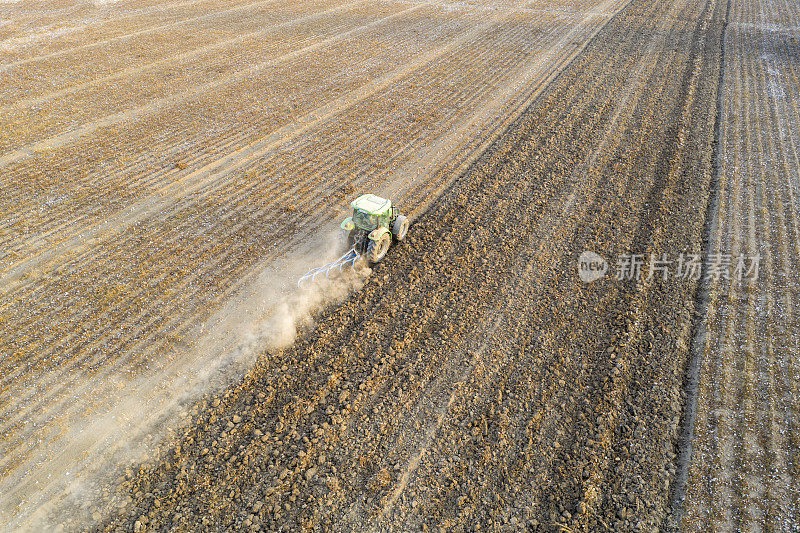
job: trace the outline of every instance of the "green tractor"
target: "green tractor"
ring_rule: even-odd
[[[348,251],[342,256],[322,266],[310,270],[298,280],[297,286],[301,287],[304,281],[313,282],[319,277],[323,275],[327,278],[332,272],[340,271],[346,266],[353,267],[362,256],[372,263],[376,263],[382,260],[388,251],[393,238],[399,242],[405,239],[409,226],[408,218],[400,213],[389,200],[370,194],[366,194],[359,197],[352,202],[353,216],[346,219],[341,223],[341,228],[348,232]]]
[[[392,205],[391,201],[372,194],[365,194],[352,201],[353,215],[345,219],[341,224],[341,228],[348,232],[348,243],[349,247],[372,263],[380,262],[385,256],[389,249],[393,237],[397,242],[405,239],[409,226],[409,221],[407,217],[399,213],[398,209]]]

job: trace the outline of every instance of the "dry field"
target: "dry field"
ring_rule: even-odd
[[[682,519],[684,526],[781,529],[797,520],[798,326],[792,267],[800,257],[797,222],[797,6],[775,0],[501,0],[467,1],[130,0],[84,2],[0,1],[0,529],[199,530],[482,528],[581,531],[659,529]],[[390,251],[384,263],[320,287],[295,292],[293,279],[338,250],[330,236],[351,197],[364,190],[390,196],[415,219],[408,241]],[[706,250],[761,251],[763,276],[753,287],[672,279],[579,281],[575,259],[586,249],[610,258],[627,253],[702,253]],[[696,428],[691,450],[679,437]],[[671,500],[686,493],[675,516]],[[696,426],[680,422],[696,412]]]
[[[800,107],[800,63],[800,11],[795,3],[770,0],[747,2],[732,0],[727,17],[718,159],[719,186],[716,215],[712,219],[710,251],[762,256],[758,281],[742,283],[720,279],[706,288],[707,310],[705,314],[693,453],[686,497],[684,531],[800,531],[800,316],[800,285],[796,279],[800,262]]]
[[[409,241],[394,252],[343,305],[326,309],[292,347],[266,353],[240,383],[196,406],[189,427],[166,446],[160,459],[127,474],[126,493],[109,502],[126,510],[102,524],[101,529],[203,527],[258,529],[338,528],[415,530],[439,526],[458,529],[625,530],[658,528],[668,518],[670,485],[675,472],[675,447],[681,411],[681,391],[690,338],[694,286],[678,280],[583,285],[575,274],[575,256],[587,247],[607,255],[628,250],[700,249],[711,173],[722,26],[713,24],[716,3],[633,1],[615,17],[491,148],[418,217]]]
[[[315,239],[319,229],[329,227],[355,191],[372,190],[395,196],[410,213],[420,208],[576,54],[621,5],[622,1],[439,3],[421,2],[118,2],[99,5],[16,2],[0,4],[3,21],[0,114],[2,239],[0,370],[0,516],[13,524],[78,482],[70,476],[101,464],[100,455],[118,455],[137,431],[146,433],[193,384],[202,383],[235,338],[205,340],[202,334],[264,311],[258,300],[291,275],[264,276],[274,264],[291,264],[326,247]]]

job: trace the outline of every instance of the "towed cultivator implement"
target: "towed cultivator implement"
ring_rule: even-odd
[[[408,230],[409,224],[407,217],[399,213],[398,209],[392,205],[391,201],[371,194],[366,194],[359,197],[352,202],[353,214],[341,223],[341,228],[348,232],[349,251],[339,258],[325,265],[312,269],[298,280],[298,287],[305,281],[312,281],[318,276],[324,274],[326,278],[335,270],[340,271],[346,266],[354,266],[359,259],[364,257],[371,263],[379,263],[385,256],[393,240],[398,241],[404,240]]]
[[[298,288],[305,281],[314,281],[316,277],[323,274],[327,278],[331,272],[335,270],[340,271],[346,266],[354,266],[357,261],[361,258],[361,254],[354,248],[351,248],[347,253],[335,260],[323,266],[312,269],[300,278],[297,283]]]

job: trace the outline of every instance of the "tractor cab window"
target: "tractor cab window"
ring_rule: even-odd
[[[377,216],[369,214],[363,211],[354,210],[353,220],[356,225],[360,228],[367,230],[374,230],[377,226]]]

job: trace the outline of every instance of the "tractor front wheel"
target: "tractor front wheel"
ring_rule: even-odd
[[[391,235],[387,232],[382,235],[379,239],[370,241],[367,248],[367,259],[373,263],[378,263],[384,258],[391,244]]]
[[[398,215],[395,220],[392,226],[392,232],[394,236],[397,241],[403,241],[405,238],[408,231],[409,226],[409,222],[407,217],[403,215]]]

